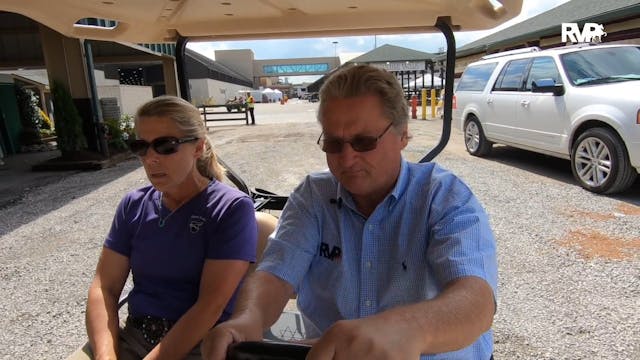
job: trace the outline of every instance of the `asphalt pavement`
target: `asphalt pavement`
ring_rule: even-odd
[[[22,153],[8,156],[2,159],[5,165],[0,165],[0,209],[1,209],[21,199],[26,191],[38,187],[56,182],[66,176],[79,172],[77,171],[32,171],[33,166],[60,156],[60,151],[56,150],[38,152]]]

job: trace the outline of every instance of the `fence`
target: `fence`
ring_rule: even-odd
[[[202,118],[206,127],[208,122],[223,121],[239,121],[244,120],[247,126],[249,123],[247,109],[243,104],[229,104],[225,105],[203,105],[198,107],[202,116]]]

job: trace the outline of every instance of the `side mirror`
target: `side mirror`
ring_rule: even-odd
[[[546,93],[551,92],[555,96],[559,96],[564,95],[565,91],[563,84],[556,84],[555,79],[537,79],[532,82],[532,92],[541,93]]]

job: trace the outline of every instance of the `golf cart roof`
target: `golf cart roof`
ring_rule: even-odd
[[[0,4],[0,10],[19,13],[43,24],[69,37],[77,38],[144,43],[175,42],[180,36],[192,40],[232,40],[385,34],[420,33],[439,31],[434,25],[439,17],[448,17],[453,31],[479,30],[492,28],[518,15],[521,10],[522,0],[435,0],[431,1],[399,0],[374,1],[370,0],[230,0],[226,1],[194,0],[2,0]],[[80,19],[94,18],[117,21],[113,28],[104,28],[76,24]]]

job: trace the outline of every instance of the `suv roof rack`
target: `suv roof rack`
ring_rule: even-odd
[[[517,54],[535,52],[542,50],[539,47],[535,46],[531,47],[529,47],[516,49],[497,53],[486,55],[480,58],[483,59],[481,60],[496,58],[504,56]]]
[[[602,43],[592,42],[580,42],[576,43],[569,43],[560,47],[556,48],[558,49],[562,49],[579,48],[602,45]],[[610,45],[612,44],[607,44]]]

